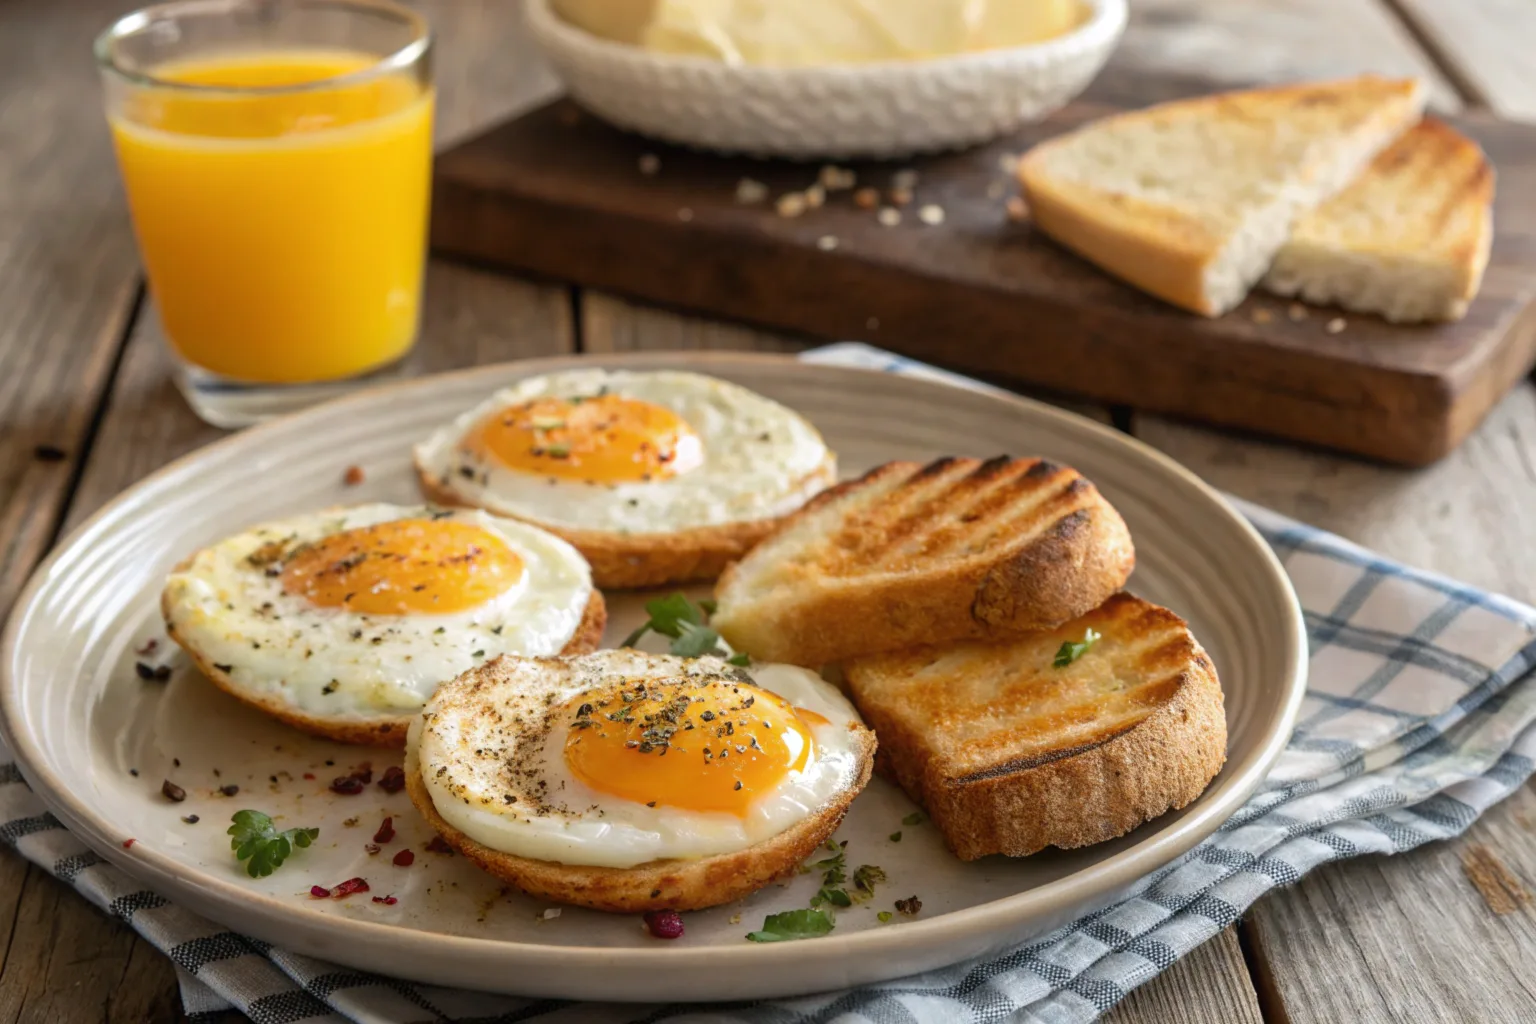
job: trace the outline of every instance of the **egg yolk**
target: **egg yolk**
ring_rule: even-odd
[[[617,483],[665,479],[693,468],[702,461],[702,444],[692,428],[672,410],[655,404],[611,394],[590,397],[542,398],[496,411],[481,421],[466,439],[468,448],[516,471],[595,483]]]
[[[283,589],[320,607],[341,608],[369,615],[401,615],[456,612],[477,606],[505,592],[523,576],[522,559],[498,536],[474,524],[447,520],[403,519],[337,532],[300,548],[285,559],[281,572]]]
[[[745,817],[753,801],[778,786],[792,772],[804,770],[814,754],[810,727],[784,699],[753,686],[720,679],[643,682],[626,689],[589,692],[577,697],[558,713],[569,727],[563,752],[571,774],[594,790],[637,803],[705,812],[723,812]]]

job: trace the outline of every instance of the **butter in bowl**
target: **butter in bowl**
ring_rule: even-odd
[[[577,101],[610,123],[656,138],[710,150],[795,158],[891,158],[980,144],[1047,115],[1081,92],[1106,61],[1126,23],[1124,0],[747,0],[527,0],[531,31]]]

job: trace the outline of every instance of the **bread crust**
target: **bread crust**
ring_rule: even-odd
[[[535,897],[607,912],[630,913],[667,909],[685,911],[715,906],[742,898],[795,871],[797,867],[834,833],[852,802],[870,778],[876,745],[875,735],[866,728],[849,726],[859,742],[857,781],[816,813],[770,839],[741,851],[691,860],[657,860],[627,869],[574,865],[525,858],[491,849],[453,827],[440,816],[426,787],[414,749],[408,749],[405,764],[406,788],[415,807],[448,844],[492,875]]]
[[[161,608],[168,635],[185,651],[197,669],[216,686],[238,700],[308,734],[348,744],[401,748],[405,746],[407,731],[417,713],[366,718],[336,716],[329,717],[306,714],[273,696],[256,696],[242,690],[227,674],[184,642],[177,634],[172,623],[166,594],[162,591]],[[600,644],[607,620],[606,603],[600,591],[594,588],[576,630],[571,639],[559,653],[563,655],[580,655],[596,650]],[[183,562],[175,571],[181,571],[187,563]]]
[[[494,514],[526,522],[562,538],[576,548],[590,564],[595,586],[610,589],[633,589],[711,580],[776,530],[786,516],[689,528],[667,533],[630,534],[573,528],[497,510]],[[421,490],[429,501],[447,507],[474,507],[449,488],[443,486],[417,461],[415,466]],[[829,453],[823,464],[796,484],[797,489],[834,482],[836,473],[835,457]]]
[[[726,569],[716,588],[719,607],[710,623],[736,648],[762,660],[816,667],[856,656],[928,643],[1007,637],[1034,629],[1049,628],[1094,609],[1122,586],[1135,566],[1134,548],[1125,522],[1094,486],[1074,470],[1038,459],[943,459],[928,465],[895,461],[824,492],[786,520],[780,531],[751,557]],[[1031,513],[1050,521],[1044,532],[1020,544],[998,540],[999,555],[937,556],[908,572],[888,572],[881,550],[838,552],[843,559],[865,561],[841,578],[797,561],[793,532],[833,504],[898,480],[896,494],[938,477],[954,478],[950,493],[932,499],[922,527],[945,534],[945,541],[961,548],[986,524],[969,524],[948,505],[963,503],[966,488],[992,487],[996,479],[1021,490],[1020,501],[1039,501]],[[762,600],[752,577],[773,561],[795,564],[801,574],[791,598]],[[898,540],[913,528],[911,516],[897,524],[876,523],[850,539],[853,544],[880,544],[893,534]],[[807,530],[812,542],[824,534]]]
[[[1172,692],[1150,715],[1125,730],[1074,749],[1055,750],[1021,764],[1003,764],[959,776],[909,716],[864,693],[866,665],[850,664],[846,669],[852,695],[863,716],[881,738],[876,771],[897,784],[929,813],[951,850],[964,861],[994,854],[1025,856],[1050,846],[1072,849],[1113,839],[1168,811],[1184,807],[1202,793],[1225,762],[1226,726],[1221,685],[1208,655],[1185,629],[1182,670],[1166,686]],[[1165,609],[1146,606],[1162,617],[1184,624]],[[1115,601],[1138,601],[1120,594]]]

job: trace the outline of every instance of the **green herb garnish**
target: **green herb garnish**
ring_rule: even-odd
[[[1089,627],[1085,633],[1082,641],[1078,642],[1067,641],[1062,644],[1056,653],[1053,663],[1054,668],[1065,668],[1080,658],[1101,638],[1101,634]]]
[[[909,827],[921,825],[926,820],[925,815],[921,812],[913,812],[902,818],[902,824]]]
[[[888,911],[881,911],[876,914],[878,920],[883,923],[889,922],[893,916],[892,912]]]
[[[622,641],[621,647],[633,647],[649,632],[672,638],[668,653],[683,657],[719,656],[736,666],[750,666],[750,657],[743,653],[732,654],[722,643],[718,633],[707,625],[707,616],[715,611],[716,603],[705,598],[696,605],[680,592],[648,602],[645,607],[650,619]]]
[[[282,831],[277,831],[270,816],[256,810],[241,810],[232,816],[232,825],[226,832],[232,837],[231,846],[238,860],[246,862],[246,870],[251,877],[265,877],[280,867],[295,848],[307,848],[318,836],[319,828],[295,828]]]
[[[858,867],[853,874],[854,891],[852,895],[855,900],[860,902],[873,896],[876,885],[887,881],[887,877],[883,870],[877,866],[865,864]]]
[[[839,844],[828,841],[827,848],[833,852],[833,856],[811,863],[809,868],[823,872],[822,885],[810,902],[812,909],[817,908],[826,903],[843,907],[851,906],[853,901],[842,885],[847,880],[846,869],[845,844]]]
[[[761,930],[749,933],[745,938],[755,942],[770,942],[789,941],[824,936],[834,929],[834,919],[824,911],[817,909],[800,909],[767,916]]]
[[[893,843],[902,841],[902,831],[897,831],[892,833],[888,836],[888,840]]]

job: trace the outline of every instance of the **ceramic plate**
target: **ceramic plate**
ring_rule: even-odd
[[[26,778],[62,821],[101,855],[173,900],[227,926],[301,953],[415,980],[536,996],[635,1000],[740,999],[784,996],[888,979],[966,958],[1045,931],[1119,894],[1208,835],[1250,794],[1286,741],[1304,685],[1305,650],[1299,608],[1282,570],[1260,538],[1221,498],[1173,462],[1109,428],[1033,402],[869,371],[815,366],[776,356],[676,353],[522,362],[412,381],[351,397],[232,437],[174,463],[125,492],[74,533],[35,574],[6,629],[0,697],[4,731]],[[307,738],[237,704],[180,662],[167,683],[140,679],[135,650],[162,635],[156,597],[167,569],[190,551],[261,520],[340,503],[414,500],[409,445],[499,387],[523,376],[591,364],[620,368],[688,368],[738,382],[801,411],[821,429],[849,476],[884,461],[955,455],[1039,454],[1076,466],[1096,482],[1129,522],[1139,554],[1131,589],[1186,616],[1215,661],[1225,690],[1230,745],[1226,768],[1199,800],[1118,840],[1083,850],[963,863],[948,854],[931,825],[902,826],[913,807],[897,789],[876,779],[841,826],[850,865],[878,864],[890,878],[870,903],[838,912],[835,932],[817,940],[761,945],[743,939],[769,913],[805,906],[818,881],[806,874],[735,904],[686,915],[687,936],[670,943],[648,937],[639,919],[568,908],[546,920],[549,904],[506,891],[461,857],[429,852],[430,834],[403,794],[334,795],[327,782],[366,760],[379,772],[398,755]],[[250,880],[232,857],[224,831],[233,812],[249,806],[320,830],[320,840],[265,880]],[[399,901],[311,900],[307,890],[355,876]],[[613,595],[609,644],[634,626],[641,596]],[[921,898],[921,914],[881,923],[876,912],[911,894]],[[375,856],[365,849],[386,814],[399,834]],[[165,778],[187,790],[183,804],[160,795]],[[355,463],[367,474],[361,486],[344,486],[343,471]],[[391,856],[408,845],[415,864],[396,868]]]

